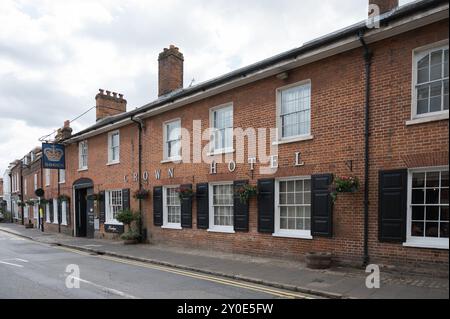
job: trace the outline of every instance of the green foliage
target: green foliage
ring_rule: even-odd
[[[130,224],[138,218],[138,213],[135,212],[129,209],[124,209],[126,210],[121,210],[117,215],[116,217],[117,221],[118,221],[126,225],[130,226]]]
[[[126,232],[124,233],[119,237],[123,240],[139,240],[140,238],[140,234],[136,230],[132,230],[130,229]]]

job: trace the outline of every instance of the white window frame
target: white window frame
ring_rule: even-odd
[[[59,169],[59,178],[58,183],[60,184],[64,184],[66,181],[66,170],[64,169]]]
[[[50,218],[50,204],[48,203],[46,203],[45,208],[46,219],[45,222],[47,223],[51,223]]]
[[[54,198],[53,201],[53,224],[58,224],[58,218],[59,210],[58,199]]]
[[[34,152],[30,152],[30,159],[32,163],[35,159],[35,155]]]
[[[182,119],[178,118],[177,119],[173,119],[165,122],[163,124],[163,161],[177,161],[181,160],[182,156],[181,157],[182,148],[181,125],[181,120]],[[175,123],[176,122],[180,123],[179,124],[180,132],[179,136],[180,150],[180,155],[171,157],[169,157],[168,150],[168,134],[167,127],[171,124]]]
[[[412,210],[411,206],[412,196],[412,177],[413,173],[430,172],[446,170],[450,168],[447,166],[438,166],[434,167],[417,168],[408,170],[408,182],[407,205],[407,224],[406,241],[402,246],[413,247],[427,248],[440,249],[449,249],[449,238],[439,238],[423,237],[411,236]]]
[[[50,186],[51,180],[51,173],[50,169],[46,168],[45,170],[44,168],[45,180],[45,186]]]
[[[78,146],[79,148],[79,170],[87,170],[88,168],[88,141],[86,140],[79,142]],[[86,160],[84,164],[84,156]],[[85,150],[85,154],[84,152]]]
[[[114,130],[116,131],[109,132],[108,135],[108,161],[107,165],[111,165],[120,163],[120,131],[118,130]],[[113,160],[112,157],[113,157],[112,140],[113,135],[117,135],[116,134],[118,135],[118,158]]]
[[[105,190],[105,224],[119,225],[123,225],[124,224],[120,222],[113,218],[113,211],[111,210],[110,201],[111,192],[119,192],[121,197],[122,204],[122,208],[119,209],[123,209],[123,193],[122,189],[111,189],[109,190]]]
[[[27,182],[27,178],[24,178],[24,195],[27,195],[27,187],[28,189],[27,185],[28,187]]]
[[[284,237],[304,239],[313,239],[311,232],[311,230],[296,230],[280,229],[280,204],[279,200],[280,192],[280,182],[298,180],[311,180],[311,176],[297,176],[293,177],[280,178],[275,180],[275,210],[274,219],[275,217],[274,226],[274,232],[272,235],[275,237]],[[312,222],[312,216],[311,220],[310,229]],[[311,212],[312,215],[312,209]]]
[[[66,201],[62,201],[61,204],[61,225],[67,226],[67,214],[68,202]]]
[[[34,175],[34,190],[37,190],[38,186],[38,176],[36,172]]]
[[[178,185],[172,185],[168,186],[163,186],[163,224],[162,228],[173,229],[182,229],[181,224],[181,200],[180,203],[180,223],[169,223],[168,220],[168,216],[167,195],[167,190],[170,189],[174,189],[180,186]]]
[[[33,207],[33,217],[34,219],[38,219],[39,209],[39,204],[37,203],[35,203]]]
[[[449,43],[448,39],[417,48],[413,50],[412,55],[412,83],[411,88],[412,92],[411,94],[412,98],[411,121],[415,121],[420,124],[424,120],[429,119],[433,120],[448,119],[449,115],[449,110],[445,110],[434,112],[430,112],[423,114],[417,114],[417,92],[416,88],[417,82],[417,64],[419,60],[432,51],[449,48]],[[416,122],[411,122],[408,124],[413,124]]]
[[[218,154],[222,154],[234,152],[234,106],[232,102],[227,103],[223,104],[210,108],[209,111],[209,121],[211,134],[210,139],[210,154],[213,155]],[[217,111],[223,109],[227,109],[225,108],[230,108],[232,112],[232,129],[231,146],[220,148],[222,149],[215,149],[215,141],[214,137],[215,135],[216,129],[214,125],[214,115]]]
[[[312,85],[310,79],[306,79],[301,81],[284,86],[280,87],[276,89],[276,114],[277,136],[277,141],[274,142],[274,144],[280,144],[300,141],[305,140],[309,140],[313,138],[311,131],[312,125]],[[296,87],[301,87],[304,86],[308,86],[310,93],[310,103],[309,107],[310,111],[309,126],[309,132],[305,134],[295,135],[296,136],[283,137],[281,115],[282,103],[281,99],[281,95],[282,91]]]
[[[209,210],[209,227],[207,231],[212,232],[235,233],[234,228],[234,206],[233,209],[233,225],[229,226],[217,225],[214,224],[214,217],[213,192],[214,186],[221,185],[229,185],[233,186],[233,182],[231,181],[224,181],[222,182],[212,182],[208,184]],[[234,193],[234,188],[233,191]]]

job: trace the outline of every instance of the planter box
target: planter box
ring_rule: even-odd
[[[124,245],[133,245],[138,244],[139,241],[136,239],[130,239],[128,240],[124,240]]]
[[[306,263],[308,268],[315,269],[326,269],[330,267],[331,265],[331,253],[323,252],[311,252],[306,254]]]

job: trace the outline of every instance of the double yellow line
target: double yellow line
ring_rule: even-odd
[[[304,294],[286,291],[281,289],[271,288],[264,286],[220,277],[193,272],[165,266],[150,264],[144,262],[128,260],[111,256],[97,255],[95,257],[119,263],[161,271],[162,271],[188,277],[212,282],[235,287],[272,295],[280,298],[297,299],[313,299],[312,297]],[[74,249],[63,247],[59,247],[61,249],[83,255],[92,257],[94,255]]]

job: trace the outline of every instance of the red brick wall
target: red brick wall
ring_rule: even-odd
[[[209,127],[209,108],[230,102],[234,105],[234,127],[276,127],[276,88],[307,79],[311,79],[311,133],[314,139],[279,146],[279,168],[274,177],[311,175],[317,173],[352,174],[364,181],[364,67],[363,52],[360,48],[291,70],[287,80],[270,77],[159,115],[146,120],[143,138],[143,171],[149,171],[150,181],[143,186],[150,190],[157,185],[169,185],[245,179],[255,186],[257,179],[269,177],[259,175],[257,164],[254,176],[249,175],[249,165],[238,163],[235,172],[229,174],[225,164],[218,164],[218,175],[209,175],[209,164],[163,164],[163,122],[181,117],[182,126],[192,132],[192,120],[202,120],[202,129]],[[433,264],[448,265],[448,250],[407,248],[399,244],[378,243],[378,173],[379,169],[404,168],[421,162],[439,163],[448,158],[448,120],[410,126],[405,125],[411,114],[412,49],[448,38],[448,19],[371,45],[374,52],[371,101],[370,140],[370,233],[369,251],[373,261],[391,264]],[[169,230],[153,226],[152,199],[143,200],[144,224],[152,241],[256,255],[281,256],[300,260],[307,251],[331,251],[339,261],[361,263],[363,253],[363,185],[357,193],[338,196],[334,209],[334,238],[315,238],[311,240],[275,237],[257,232],[257,206],[255,198],[250,201],[250,228],[248,233],[212,233],[196,228],[196,201],[193,200],[193,229]],[[96,192],[107,189],[131,188],[131,194],[138,188],[138,183],[133,181],[132,176],[138,169],[138,132],[135,124],[120,128],[120,164],[107,167],[107,133],[89,139],[89,167],[87,171],[78,172],[78,144],[67,146],[67,174],[65,187],[69,190],[78,178],[92,178]],[[293,168],[295,151],[301,151],[305,166]],[[176,177],[169,180],[166,169],[174,167]],[[154,173],[155,169],[162,169],[161,180],[155,180]],[[138,209],[138,202],[131,199],[132,209]],[[353,171],[348,170],[347,161],[352,161]]]

